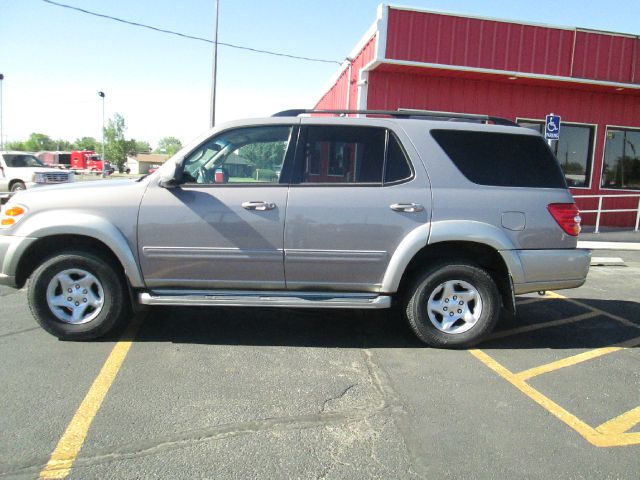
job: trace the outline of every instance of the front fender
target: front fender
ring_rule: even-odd
[[[79,212],[65,211],[63,222],[59,212],[50,212],[36,213],[31,216],[27,216],[18,226],[14,234],[32,239],[38,239],[58,235],[75,235],[93,238],[105,244],[119,260],[132,287],[137,288],[144,287],[144,281],[135,256],[125,236],[120,229],[107,220],[96,215]],[[12,260],[13,265],[8,266],[11,271],[16,270],[20,255],[13,255]]]

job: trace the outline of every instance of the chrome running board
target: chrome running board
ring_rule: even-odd
[[[179,291],[163,290],[152,292],[144,292],[139,294],[139,302],[144,305],[202,306],[277,307],[300,308],[343,308],[366,309],[382,309],[391,307],[391,296],[362,293],[310,292],[254,291]]]

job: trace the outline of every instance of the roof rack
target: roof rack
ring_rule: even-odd
[[[390,110],[353,110],[331,109],[324,110],[308,109],[292,109],[275,113],[272,117],[294,117],[306,114],[315,114],[338,115],[344,116],[352,114],[390,116],[395,118],[410,119],[444,120],[449,121],[472,121],[488,123],[492,122],[494,125],[515,126],[519,126],[518,124],[508,119],[486,115],[478,114],[463,114],[439,111],[406,109]]]

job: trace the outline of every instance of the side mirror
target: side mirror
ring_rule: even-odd
[[[174,188],[182,183],[182,170],[178,167],[177,163],[172,162],[171,166],[167,166],[162,169],[160,173],[159,186],[166,188]]]

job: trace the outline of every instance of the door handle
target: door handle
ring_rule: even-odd
[[[389,206],[392,210],[400,212],[415,213],[423,211],[424,207],[420,204],[416,203],[397,203]]]
[[[268,210],[272,210],[276,208],[276,205],[273,203],[261,201],[248,201],[241,204],[244,209],[249,210],[264,211]]]

